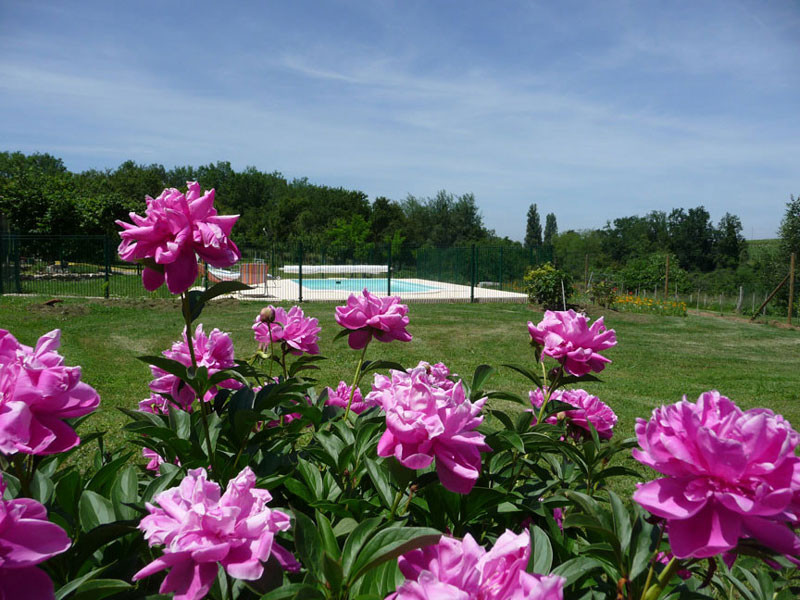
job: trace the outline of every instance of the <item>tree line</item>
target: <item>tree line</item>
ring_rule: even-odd
[[[278,172],[266,173],[252,166],[237,172],[228,161],[201,166],[180,166],[168,169],[159,164],[143,165],[128,160],[115,169],[69,172],[61,159],[48,154],[25,154],[18,152],[1,152],[0,157],[0,214],[4,215],[7,229],[16,232],[60,235],[69,234],[116,234],[115,219],[127,220],[129,211],[143,213],[145,195],[155,196],[168,187],[183,188],[187,181],[197,180],[204,189],[216,188],[216,205],[222,213],[241,215],[234,231],[237,241],[244,245],[262,246],[273,241],[358,245],[389,244],[415,246],[447,246],[477,244],[516,244],[487,229],[473,194],[456,195],[442,190],[432,197],[408,196],[400,202],[379,196],[372,203],[364,192],[313,184],[305,178],[289,180]]]

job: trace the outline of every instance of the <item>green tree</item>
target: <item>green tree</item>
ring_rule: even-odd
[[[541,223],[536,203],[530,205],[527,215],[527,223],[524,244],[525,248],[537,248],[542,245],[542,230]]]
[[[714,238],[715,232],[708,213],[702,205],[685,211],[681,209],[673,209],[668,218],[668,227],[670,238],[670,248],[676,256],[681,267],[688,271],[696,270],[707,272],[714,268]]]
[[[544,244],[549,246],[552,245],[553,240],[558,233],[557,221],[554,213],[550,213],[546,215],[546,220],[544,232],[544,238],[543,240]]]
[[[789,256],[793,253],[800,255],[800,196],[796,197],[792,196],[786,206],[786,210],[779,229],[780,245],[780,256],[788,262]]]
[[[746,243],[741,233],[742,229],[740,218],[727,212],[721,219],[715,231],[714,250],[715,263],[718,268],[737,268],[746,249]]]

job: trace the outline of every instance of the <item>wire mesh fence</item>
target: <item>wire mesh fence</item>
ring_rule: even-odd
[[[592,287],[603,280],[614,286],[616,296],[623,299],[616,308],[650,308],[675,303],[686,305],[686,309],[749,316],[755,313],[776,316],[786,313],[786,301],[779,296],[764,308],[759,308],[775,286],[728,283],[724,289],[713,289],[686,279],[666,279],[665,271],[639,278],[593,264],[590,255],[553,254],[552,247],[524,248],[517,245],[469,245],[450,247],[412,247],[407,245],[370,244],[354,245],[275,243],[258,247],[241,247],[242,259],[226,270],[201,264],[193,287],[204,288],[217,281],[238,280],[252,287],[239,297],[275,301],[344,301],[350,293],[358,293],[365,289],[377,296],[398,295],[406,302],[527,302],[524,276],[530,268],[548,262],[554,262],[573,281],[571,303],[583,306],[593,302]],[[0,234],[0,294],[37,294],[49,296],[120,297],[170,297],[166,286],[150,293],[141,285],[141,266],[119,260],[115,236],[63,236]],[[774,274],[777,282],[785,273]]]
[[[352,245],[278,243],[260,247],[241,247],[242,259],[230,268],[217,268],[201,263],[194,287],[205,288],[216,281],[235,280],[248,284],[251,289],[241,293],[241,297],[282,301],[344,301],[348,295],[366,289],[377,296],[398,295],[405,301],[438,302],[526,301],[523,279],[528,267],[553,259],[550,248],[527,249],[511,246],[412,247],[405,245],[372,244]],[[117,255],[115,239],[105,236],[44,236],[11,234],[0,236],[0,293],[101,297],[169,297],[165,287],[148,293],[141,285],[141,265],[121,261]]]

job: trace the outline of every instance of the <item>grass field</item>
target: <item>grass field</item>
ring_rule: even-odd
[[[716,388],[744,407],[765,406],[781,413],[800,427],[800,331],[705,316],[673,317],[607,312],[606,324],[617,331],[618,346],[606,353],[614,361],[600,376],[604,382],[585,386],[612,407],[619,416],[619,432],[625,435],[632,434],[636,417],[647,417],[654,406],[677,401],[684,393],[694,400],[701,391]],[[68,364],[83,366],[83,379],[99,391],[103,405],[88,427],[109,431],[112,441],[126,419],[114,407],[133,407],[148,394],[149,369],[133,356],[159,353],[180,336],[181,320],[175,300],[92,300],[68,299],[54,306],[43,305],[43,297],[5,297],[0,298],[0,327],[10,330],[23,343],[34,344],[38,336],[56,327],[62,330],[62,351]],[[526,323],[538,320],[542,314],[522,305],[486,304],[412,304],[409,330],[415,338],[411,343],[372,344],[367,357],[390,359],[411,367],[421,360],[445,362],[453,371],[469,377],[477,365],[484,363],[497,366],[504,362],[533,363]],[[334,344],[332,340],[340,329],[333,319],[334,305],[313,303],[304,305],[306,313],[319,319],[322,327],[320,349],[329,358],[320,377],[320,385],[335,385],[340,378],[351,379],[357,357],[343,339]],[[232,334],[238,357],[247,357],[255,349],[250,327],[262,304],[224,300],[207,307],[200,320],[209,329],[217,327]],[[525,379],[502,367],[490,382],[491,387],[523,393],[528,389]]]

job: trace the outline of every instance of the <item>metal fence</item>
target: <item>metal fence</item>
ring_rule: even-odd
[[[397,295],[405,301],[434,302],[526,302],[523,279],[528,267],[552,260],[551,248],[526,249],[510,246],[411,247],[406,245],[318,245],[277,243],[258,247],[241,247],[242,259],[231,268],[221,269],[201,264],[195,287],[206,287],[219,280],[239,280],[251,286],[241,297],[274,301],[344,301],[349,294],[366,289],[378,296]],[[165,286],[150,294],[142,287],[140,265],[120,261],[116,251],[118,239],[108,236],[47,236],[11,234],[0,236],[0,293],[37,294],[52,296],[119,297],[169,297]]]

